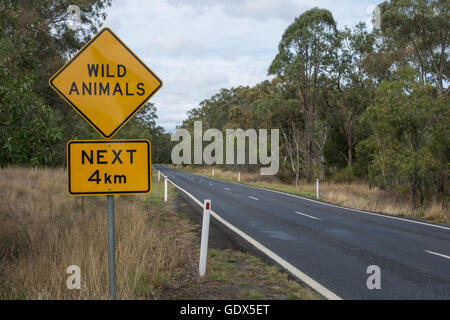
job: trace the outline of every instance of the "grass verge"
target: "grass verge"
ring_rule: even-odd
[[[64,169],[47,169],[43,170],[16,168],[0,169],[0,299],[108,299],[106,196],[85,197],[71,197],[66,192],[66,175]],[[117,294],[118,299],[159,299],[161,287],[182,269],[194,251],[192,226],[172,214],[170,205],[163,203],[160,188],[155,184],[153,193],[148,196],[115,196],[115,211]],[[66,281],[69,276],[66,271],[70,265],[78,265],[81,270],[81,290],[67,290]]]
[[[284,299],[297,300],[311,300],[320,299],[320,296],[304,286],[293,280],[289,279],[287,274],[281,271],[279,267],[266,264],[260,259],[252,255],[239,251],[228,249],[223,250],[211,249],[208,252],[207,272],[205,277],[196,282],[192,282],[181,290],[179,288],[173,297],[180,299],[209,299],[213,297],[216,299],[227,299],[276,300]]]

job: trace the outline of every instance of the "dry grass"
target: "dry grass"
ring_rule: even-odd
[[[108,299],[106,197],[71,197],[66,192],[66,175],[64,169],[50,169],[40,170],[17,168],[0,169],[0,299]],[[269,299],[318,299],[317,295],[302,285],[288,279],[286,274],[274,267],[268,266],[253,256],[231,250],[222,251],[210,250],[207,276],[200,282],[197,271],[199,244],[198,226],[191,224],[185,213],[177,213],[173,206],[178,202],[163,202],[163,182],[158,182],[155,169],[151,194],[144,196],[129,196],[115,197],[117,299],[234,299],[263,297]],[[67,290],[66,282],[70,274],[65,272],[70,265],[78,265],[81,270],[81,290]],[[233,274],[225,273],[230,281],[209,280],[230,270]],[[175,199],[174,188],[169,184],[169,199]],[[239,264],[239,278],[234,274]],[[217,254],[222,257],[218,263]]]
[[[397,196],[389,192],[360,183],[346,184],[340,184],[329,182],[320,182],[320,195],[321,199],[330,203],[346,207],[374,212],[378,212],[400,216],[405,216],[425,219],[437,222],[450,222],[450,210],[442,203],[433,202],[428,204],[426,207],[415,210],[412,209],[408,199]],[[306,181],[301,181],[297,187],[293,185],[283,184],[274,177],[263,177],[256,173],[241,173],[241,183],[277,190],[285,192],[304,196],[315,197],[316,193],[316,188],[315,184],[307,184]],[[215,168],[215,178],[237,182],[237,172]],[[211,176],[211,168],[190,166],[192,167],[176,168],[207,176]]]
[[[232,300],[247,299],[255,300],[259,299],[266,300],[313,300],[322,299],[319,295],[304,285],[293,280],[277,266],[273,265],[268,265],[258,258],[248,253],[228,249],[222,250],[210,248],[208,251],[208,259],[206,276],[198,281],[189,283],[185,286],[177,289],[173,298],[193,300],[198,299],[204,300],[212,298]]]
[[[15,168],[0,169],[0,299],[108,299],[106,197],[72,197],[66,194],[66,177],[64,169],[47,169],[43,170]],[[193,238],[192,227],[189,222],[167,214],[172,209],[158,201],[153,201],[155,197],[162,197],[161,189],[158,185],[157,179],[153,179],[153,193],[149,196],[140,196],[116,197],[116,245],[117,299],[160,298],[159,289],[176,276],[193,253]],[[68,290],[65,282],[69,276],[65,271],[69,265],[78,265],[81,269],[81,290]]]
[[[431,221],[442,222],[450,222],[450,211],[441,203],[434,202],[423,208],[412,210],[410,203],[407,199],[400,198],[391,193],[373,187],[371,188],[365,184],[356,184],[358,183],[348,184],[323,183],[320,185],[321,195],[325,201],[352,208],[375,212],[380,212],[400,216],[405,216],[419,218],[423,218]]]
[[[278,185],[282,185],[278,179],[274,176],[263,176],[256,173],[241,172],[240,176],[241,182],[246,183],[264,183]],[[169,166],[175,169],[182,170],[206,176],[212,176],[212,167],[185,166],[183,167],[181,166],[171,165]],[[238,172],[219,168],[214,168],[214,178],[220,179],[237,182],[238,180]]]
[[[314,300],[320,299],[320,296],[309,289],[290,279],[286,273],[281,273],[279,267],[275,265],[270,266],[264,263],[258,258],[247,253],[237,252],[230,250],[209,250],[208,263],[209,272],[207,276],[209,281],[215,281],[223,284],[239,282],[243,286],[236,288],[236,298],[241,299],[250,299],[254,300],[261,299],[291,299]]]

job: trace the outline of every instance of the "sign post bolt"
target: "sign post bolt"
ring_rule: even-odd
[[[209,228],[210,220],[211,200],[204,200],[204,205],[202,225],[201,244],[200,252],[199,269],[199,273],[200,277],[201,277],[205,276],[206,270],[207,256],[208,246]]]
[[[114,240],[115,242],[114,223],[114,195],[107,195],[107,200],[108,222],[108,264],[109,286],[109,296],[110,300],[116,300],[116,294],[115,290],[116,284],[115,259],[115,245]]]
[[[166,203],[167,199],[167,176],[165,176],[164,179],[164,200]]]

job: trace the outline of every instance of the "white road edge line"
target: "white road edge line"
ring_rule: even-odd
[[[427,250],[423,250],[426,252],[430,254],[436,255],[444,258],[450,259],[450,256],[449,256],[442,254]]]
[[[247,196],[250,198],[257,201],[260,199],[250,196]]]
[[[322,285],[305,274],[285,260],[269,249],[264,246],[260,243],[248,235],[225,220],[212,210],[210,212],[213,217],[217,220],[236,233],[255,247],[275,261],[284,268],[299,279],[315,290],[324,297],[329,300],[341,300],[343,299]],[[190,197],[195,203],[201,207],[203,207],[203,205],[200,201],[187,191],[169,180],[169,182],[177,188],[182,191]]]
[[[322,219],[312,216],[311,216],[307,214],[302,213],[297,211],[294,212],[296,213],[303,216],[313,219],[322,221]]]
[[[230,191],[230,189],[228,188],[224,188],[225,190]]]
[[[418,224],[438,228],[448,230],[450,230],[450,227],[441,226],[439,225],[422,222],[393,216],[375,213],[361,210],[343,207],[323,202],[318,201],[300,196],[287,193],[279,191],[255,186],[223,180],[225,182],[239,185],[262,190],[268,191],[285,195],[306,200],[312,202],[328,206],[346,210],[367,214],[386,218],[398,220],[406,222]],[[199,175],[194,173],[190,173],[194,175]]]

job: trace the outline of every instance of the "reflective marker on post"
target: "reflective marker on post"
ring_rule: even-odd
[[[207,252],[208,248],[209,226],[210,220],[211,200],[204,200],[203,220],[202,223],[201,246],[200,250],[199,273],[200,277],[204,276],[206,272]]]

